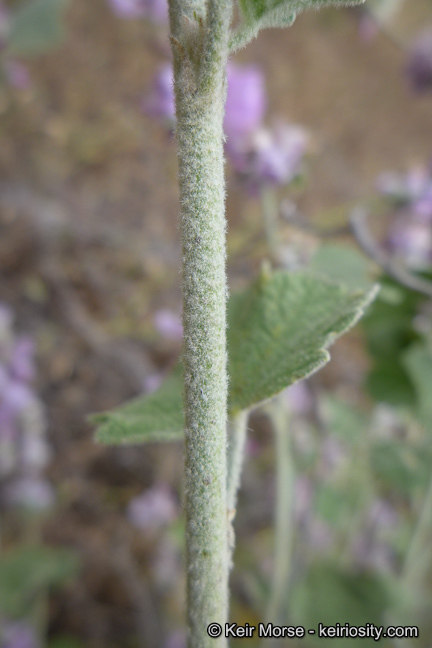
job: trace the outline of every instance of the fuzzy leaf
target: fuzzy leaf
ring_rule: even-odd
[[[371,264],[362,253],[358,252],[355,248],[349,247],[345,244],[322,244],[310,262],[310,269],[320,276],[325,276],[330,280],[344,285],[351,289],[368,288],[371,286],[370,269]]]
[[[182,440],[184,425],[182,401],[182,383],[181,368],[179,367],[166,380],[158,391],[145,397],[139,397],[112,411],[91,415],[90,421],[99,425],[96,435],[96,440],[108,444],[130,444],[157,441],[167,441]]]
[[[330,357],[327,348],[343,333],[356,323],[364,309],[376,294],[376,289],[351,291],[341,285],[333,284],[305,272],[292,273],[276,272],[267,276],[261,276],[255,284],[243,294],[232,298],[229,311],[228,343],[230,363],[230,410],[234,412],[252,407],[274,395],[293,383],[310,375],[327,363]]]
[[[246,45],[249,41],[256,37],[258,33],[261,29],[274,27],[279,28],[288,27],[292,25],[297,15],[303,11],[311,9],[318,9],[331,6],[350,6],[363,4],[365,0],[238,0],[241,15],[243,19],[241,25],[232,36],[230,42],[231,51],[235,51]]]
[[[330,358],[327,348],[335,339],[354,324],[375,294],[377,289],[354,291],[318,278],[309,273],[276,272],[264,274],[246,291],[230,299],[228,309],[228,339],[230,384],[229,403],[230,414],[253,407],[276,394],[292,383],[304,378],[322,367]],[[111,412],[93,415],[90,420],[99,425],[96,437],[99,442],[110,444],[176,440],[183,438],[182,391],[180,366],[157,392],[144,398],[140,397]]]
[[[60,43],[64,36],[63,12],[68,0],[30,0],[23,4],[12,14],[10,32],[8,38],[8,49],[12,54],[21,55],[34,55],[39,54],[54,47]]]

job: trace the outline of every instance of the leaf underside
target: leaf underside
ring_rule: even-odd
[[[339,284],[335,284],[306,272],[278,272],[264,274],[246,291],[230,298],[228,306],[228,345],[230,386],[229,397],[229,412],[232,416],[242,410],[249,409],[270,398],[295,382],[310,375],[327,363],[330,358],[327,348],[357,321],[376,292],[376,288],[365,290],[350,290]],[[155,394],[134,400],[111,412],[94,415],[91,420],[99,425],[96,437],[98,441],[111,444],[183,439],[182,390],[182,379],[178,368]]]
[[[230,40],[232,50],[235,51],[238,47],[242,47],[256,36],[261,29],[270,28],[279,28],[288,27],[292,25],[298,14],[306,10],[317,9],[334,6],[352,6],[364,3],[365,0],[238,0],[239,7],[242,18],[242,22],[232,35]]]

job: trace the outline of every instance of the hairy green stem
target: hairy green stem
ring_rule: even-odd
[[[273,424],[276,444],[276,497],[275,520],[275,543],[273,563],[273,574],[271,592],[266,614],[266,621],[276,624],[284,623],[283,614],[290,576],[292,547],[294,468],[293,466],[287,412],[280,395],[273,400],[268,410]]]
[[[228,613],[228,525],[226,491],[226,433],[227,413],[226,328],[226,294],[225,193],[223,143],[223,119],[226,90],[226,64],[228,53],[228,35],[231,12],[230,0],[209,0],[206,5],[178,0],[170,0],[170,12],[175,86],[181,210],[183,318],[184,333],[183,356],[184,372],[186,545],[189,648],[221,648],[227,644],[224,637],[213,639],[207,634],[207,626],[214,621],[224,627]]]

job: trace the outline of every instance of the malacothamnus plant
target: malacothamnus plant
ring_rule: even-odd
[[[326,281],[307,272],[292,273],[264,268],[259,278],[245,293],[231,297],[226,314],[226,244],[223,117],[226,92],[226,67],[229,54],[244,46],[264,28],[290,26],[301,11],[331,6],[360,4],[363,0],[239,0],[240,24],[232,26],[233,9],[231,0],[170,0],[169,6],[176,106],[176,136],[178,147],[181,211],[183,318],[184,338],[182,358],[183,379],[178,371],[155,394],[134,401],[113,412],[96,415],[93,419],[99,423],[98,440],[107,443],[134,443],[185,438],[185,494],[189,648],[221,648],[228,643],[223,631],[219,637],[208,636],[207,627],[216,622],[223,628],[228,619],[228,583],[233,537],[231,528],[241,470],[248,412],[252,408],[323,366],[329,359],[327,348],[334,340],[356,322],[373,296],[374,290],[356,290]],[[228,416],[230,420],[228,440],[227,433]]]

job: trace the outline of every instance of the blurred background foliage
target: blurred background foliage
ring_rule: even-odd
[[[165,4],[156,0],[15,0],[0,2],[0,269],[0,496],[1,518],[0,591],[0,648],[182,648],[184,644],[183,520],[181,509],[182,449],[179,443],[107,448],[95,444],[88,414],[113,408],[128,398],[155,390],[176,364],[181,342],[176,167]],[[231,61],[226,127],[227,145],[229,279],[232,290],[243,288],[256,276],[264,259],[287,269],[305,268],[355,288],[379,281],[383,288],[361,324],[332,348],[332,362],[318,374],[288,390],[251,416],[244,476],[235,524],[236,546],[232,585],[232,621],[255,624],[273,617],[286,624],[336,624],[419,625],[420,639],[381,643],[399,648],[429,647],[432,600],[432,399],[431,303],[432,293],[432,8],[429,0],[369,0],[364,8],[303,14],[289,31],[268,31]],[[298,641],[275,641],[281,646],[325,646],[327,642],[309,637]],[[275,500],[285,514],[276,518],[276,546],[274,518]],[[341,647],[355,642],[338,638]]]

